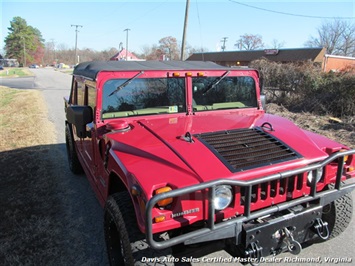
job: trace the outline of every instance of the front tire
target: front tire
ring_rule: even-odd
[[[322,219],[328,223],[329,230],[330,234],[328,239],[334,238],[340,235],[349,225],[351,221],[353,212],[353,204],[352,195],[349,193],[336,200],[323,208],[323,212]]]
[[[108,198],[105,206],[104,225],[105,239],[110,266],[123,265],[129,266],[138,265],[175,265],[167,262],[167,258],[171,255],[171,249],[157,250],[150,249],[147,243],[144,234],[139,231],[136,220],[134,208],[129,193],[127,191],[114,194]]]

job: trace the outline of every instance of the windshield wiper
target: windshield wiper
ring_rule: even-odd
[[[213,83],[206,89],[202,95],[204,95],[202,96],[206,95],[206,93],[217,86],[230,72],[230,70],[228,70]]]
[[[127,80],[122,84],[116,88],[113,92],[108,95],[109,97],[111,96],[122,89],[129,84],[136,78],[140,76],[140,75],[144,73],[144,71],[141,71],[131,78]]]

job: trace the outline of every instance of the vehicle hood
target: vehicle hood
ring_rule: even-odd
[[[130,129],[124,132],[113,131],[105,135],[107,140],[111,142],[115,155],[120,164],[130,173],[147,186],[159,186],[169,184],[173,186],[180,187],[222,178],[234,178],[247,179],[264,176],[269,173],[296,168],[326,158],[327,154],[302,130],[286,119],[254,110],[255,111],[203,115],[163,117],[154,119],[133,120],[129,122]],[[233,134],[240,134],[241,131],[246,138],[254,134],[256,139],[263,138],[282,146],[283,152],[292,152],[294,156],[285,160],[277,160],[273,162],[260,163],[259,159],[255,159],[252,150],[253,142],[246,142],[237,135],[227,146],[233,145],[244,148],[243,153],[239,152],[233,156],[237,158],[245,158],[246,164],[240,167],[231,167],[233,159],[228,158],[229,155],[223,155],[224,149],[216,146],[215,141],[208,138],[214,138],[222,141]],[[269,157],[272,152],[266,145],[264,157]]]

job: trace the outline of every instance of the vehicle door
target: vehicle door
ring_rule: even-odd
[[[95,121],[93,121],[86,126],[87,137],[80,140],[81,141],[82,155],[84,160],[85,166],[90,172],[90,178],[94,179],[95,183],[97,182],[96,178],[97,165],[95,161],[94,145],[95,139]],[[89,106],[92,108],[94,120],[96,119],[94,114],[96,107],[96,88],[85,84],[81,89],[84,91],[83,105]]]

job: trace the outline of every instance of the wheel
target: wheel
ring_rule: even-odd
[[[125,191],[114,194],[108,198],[105,206],[104,225],[105,238],[108,256],[110,265],[126,265],[130,266],[137,265],[174,265],[174,263],[169,263],[169,257],[171,257],[171,250],[170,248],[162,250],[154,250],[149,247],[146,241],[145,236],[139,229],[136,220],[134,208],[129,193]]]
[[[322,219],[328,223],[329,233],[330,233],[329,238],[330,239],[334,238],[341,234],[347,228],[350,223],[352,218],[353,208],[353,202],[351,194],[349,193],[336,200],[330,204],[326,206],[324,206],[323,211]],[[334,185],[331,186],[334,187]]]
[[[66,144],[67,156],[69,165],[69,169],[70,169],[72,173],[77,174],[81,174],[83,173],[83,169],[78,158],[76,150],[74,144],[74,140],[73,138],[71,129],[69,124],[67,124],[66,127],[65,132]]]

